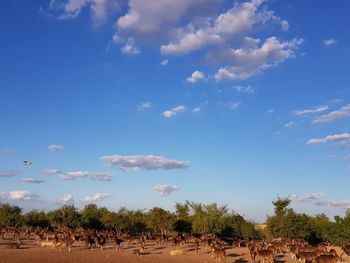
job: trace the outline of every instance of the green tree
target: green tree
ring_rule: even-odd
[[[18,206],[7,204],[1,204],[0,207],[0,227],[12,227],[19,226],[22,224],[23,218],[21,212],[22,214],[22,210]]]
[[[49,220],[46,215],[45,212],[36,210],[32,210],[24,215],[24,224],[27,226],[34,227],[38,227],[45,228],[49,226]]]

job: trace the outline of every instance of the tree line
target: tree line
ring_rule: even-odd
[[[83,209],[79,210],[73,205],[66,205],[48,212],[34,210],[24,213],[19,206],[7,204],[0,204],[0,228],[7,227],[57,228],[59,227],[78,228],[102,230],[111,229],[128,231],[131,235],[137,235],[147,231],[166,234],[179,233],[197,234],[210,233],[223,237],[236,239],[257,239],[268,238],[303,239],[312,244],[316,244],[324,242],[338,245],[350,242],[350,210],[344,217],[336,216],[331,221],[324,213],[312,216],[298,213],[289,207],[291,200],[287,198],[279,198],[273,202],[274,208],[274,214],[267,217],[266,228],[260,229],[252,222],[247,220],[242,216],[229,210],[226,205],[220,206],[215,203],[209,204],[204,204],[187,201],[175,204],[175,212],[171,212],[158,207],[147,210],[130,210],[124,207],[115,212],[93,204],[86,205]]]

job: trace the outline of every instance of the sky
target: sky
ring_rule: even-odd
[[[173,211],[175,203],[190,200],[195,202],[227,204],[228,208],[256,222],[264,222],[273,212],[272,201],[279,197],[289,197],[296,211],[311,214],[324,213],[331,217],[344,214],[350,207],[349,185],[350,180],[350,35],[348,31],[350,2],[346,0],[305,1],[301,0],[191,0],[35,0],[31,1],[7,0],[0,5],[0,202],[19,205],[26,211],[33,209],[52,210],[69,203],[81,208],[90,203],[116,210],[125,206],[131,209],[147,209],[157,206]]]

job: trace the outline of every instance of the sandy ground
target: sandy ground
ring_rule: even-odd
[[[146,244],[146,248],[141,256],[133,255],[133,251],[138,246],[131,246],[128,248],[123,248],[118,252],[114,252],[110,243],[104,250],[97,249],[91,250],[85,249],[77,243],[73,245],[71,253],[65,248],[60,251],[56,251],[50,248],[38,248],[34,241],[25,241],[20,249],[12,249],[6,248],[6,244],[12,241],[6,240],[0,240],[0,263],[29,263],[33,262],[38,263],[54,263],[58,262],[73,263],[95,263],[99,262],[108,263],[145,263],[158,262],[181,263],[216,262],[211,256],[209,248],[202,248],[197,256],[193,248],[190,244],[186,244],[183,250],[185,254],[175,256],[169,255],[172,249],[171,245],[155,245],[151,243]],[[251,262],[247,248],[231,248],[226,250],[227,256],[226,263],[246,263]],[[293,263],[289,254],[276,258],[275,263]],[[350,257],[343,256],[345,262],[350,262]],[[341,251],[337,248],[338,253]]]

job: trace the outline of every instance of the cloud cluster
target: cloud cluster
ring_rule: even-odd
[[[91,196],[86,196],[80,200],[84,203],[92,203],[104,201],[106,199],[112,197],[108,194],[104,193],[97,193]]]
[[[158,185],[154,187],[154,191],[158,192],[161,196],[169,196],[172,192],[180,190],[180,188],[176,186],[173,186],[164,184],[162,185]]]
[[[110,165],[114,165],[120,167],[121,170],[126,171],[153,170],[164,169],[168,170],[173,169],[184,169],[189,167],[189,163],[185,161],[179,161],[167,159],[161,156],[147,155],[148,156],[136,155],[127,156],[117,155],[110,156],[101,156],[101,160]]]
[[[19,190],[15,191],[5,192],[0,192],[0,200],[20,201],[30,201],[35,200],[40,197],[39,196],[37,193],[33,193],[25,190]]]
[[[88,177],[89,173],[84,171],[72,171],[74,172],[69,172],[61,174],[60,177],[61,179],[66,180],[75,180],[77,178],[84,178]]]
[[[0,178],[5,177],[12,177],[16,176],[20,174],[20,171],[16,170],[0,170]]]
[[[328,113],[317,117],[312,122],[317,124],[320,123],[326,123],[345,118],[350,117],[350,104],[344,106],[339,109]]]
[[[51,144],[53,145],[49,145],[48,148],[49,151],[54,152],[63,151],[64,149],[64,147],[60,145],[59,145]]]
[[[121,46],[121,51],[126,54],[137,54],[141,53],[139,45],[144,44],[159,45],[160,52],[164,57],[175,56],[181,56],[194,53],[203,55],[205,60],[215,65],[217,69],[214,75],[216,80],[228,79],[233,80],[239,80],[249,78],[294,57],[298,48],[304,40],[296,38],[282,42],[279,37],[269,32],[273,30],[281,33],[288,30],[290,26],[287,20],[281,18],[268,8],[265,0],[248,0],[236,2],[229,6],[222,0],[151,0],[125,0],[128,5],[126,9],[120,8],[124,0],[72,0],[59,4],[59,0],[51,0],[57,4],[50,4],[50,10],[59,10],[63,13],[57,19],[73,19],[77,17],[83,8],[89,8],[92,15],[93,24],[98,26],[106,22],[109,17],[121,10],[127,10],[124,14],[118,16],[115,26],[116,30],[112,38],[111,43]],[[264,30],[268,31],[271,35],[263,39],[256,37],[257,33]],[[197,81],[197,77],[192,76],[187,79],[191,84]],[[326,40],[327,45],[331,45],[333,40]],[[167,59],[164,59],[162,65],[167,65]]]
[[[328,207],[339,208],[349,209],[350,207],[350,200],[336,201],[327,199],[327,196],[323,193],[313,193],[303,196],[299,196],[295,195],[291,198],[293,201],[302,202],[313,202],[315,205]]]
[[[205,77],[203,73],[204,72],[198,71],[194,71],[191,75],[191,76],[187,78],[187,82],[190,83],[194,84],[195,83],[197,82],[205,79]]]
[[[251,94],[255,92],[253,91],[255,91],[253,87],[249,86],[235,86],[234,85],[233,90],[238,93],[242,93]]]
[[[154,105],[150,102],[143,102],[139,105],[139,109],[142,110],[147,110],[149,109]]]
[[[164,111],[162,114],[162,116],[166,118],[170,118],[182,113],[183,113],[187,110],[186,106],[180,105],[176,107],[169,110]]]
[[[332,143],[349,144],[350,142],[350,133],[341,133],[343,134],[339,134],[329,135],[323,138],[314,138],[307,141],[307,144],[317,144]]]
[[[89,176],[91,180],[98,181],[112,181],[112,174],[108,173],[104,173],[100,172],[98,173],[90,173]]]
[[[332,38],[328,39],[327,39],[323,41],[324,46],[328,47],[334,45],[338,42],[336,39]]]

